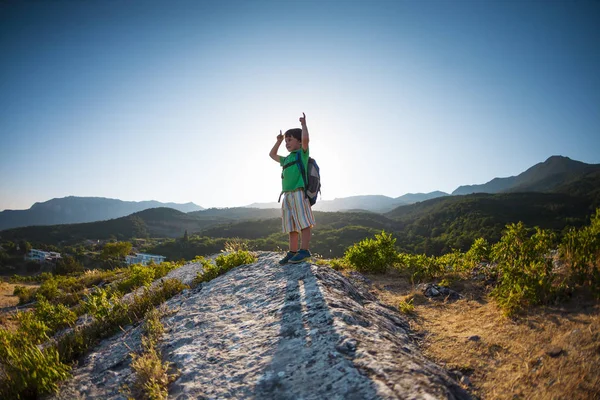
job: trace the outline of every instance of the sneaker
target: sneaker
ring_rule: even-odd
[[[279,261],[280,266],[281,265],[284,265],[288,263],[292,257],[293,258],[297,253],[298,252],[294,252],[288,251],[288,252],[284,258]]]
[[[307,261],[311,259],[311,253],[307,250],[301,249],[288,261],[291,263],[299,263]]]

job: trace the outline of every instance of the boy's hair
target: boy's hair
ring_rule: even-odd
[[[284,137],[286,137],[290,136],[295,138],[299,141],[301,142],[302,136],[302,129],[298,128],[292,128],[294,129],[290,129],[285,132]]]

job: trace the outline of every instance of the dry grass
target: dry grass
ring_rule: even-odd
[[[600,302],[594,300],[590,293],[581,293],[559,306],[538,307],[514,320],[505,318],[480,284],[468,281],[455,281],[451,287],[466,298],[454,302],[434,301],[425,297],[416,290],[407,277],[395,272],[379,276],[368,275],[372,282],[372,290],[382,302],[397,307],[400,302],[413,298],[414,310],[408,317],[413,329],[417,334],[423,354],[449,370],[457,370],[469,378],[470,386],[464,387],[483,399],[600,399]]]
[[[16,328],[17,324],[14,318],[14,314],[13,307],[19,304],[19,298],[13,295],[14,287],[17,286],[23,286],[35,288],[40,286],[36,284],[26,284],[22,283],[14,284],[6,282],[0,282],[0,328],[4,328],[12,330]]]

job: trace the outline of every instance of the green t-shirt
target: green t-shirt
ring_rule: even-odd
[[[304,187],[304,181],[300,169],[297,165],[293,165],[283,170],[282,189],[283,192],[287,192]],[[308,148],[305,153],[302,149],[292,152],[286,157],[279,156],[280,164],[282,167],[287,164],[292,162],[296,163],[297,152],[301,152],[301,157],[304,167],[304,171],[307,171],[308,167],[309,152]]]

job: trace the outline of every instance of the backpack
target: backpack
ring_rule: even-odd
[[[304,166],[301,160],[300,152],[298,150],[296,160],[283,166],[283,170],[293,165],[298,165],[299,168],[304,181],[304,191],[306,196],[309,200],[311,207],[317,202],[317,194],[321,192],[320,173],[320,169],[316,162],[313,158],[309,157],[308,162],[308,175],[304,169]],[[283,191],[280,195],[278,202],[280,201]],[[281,176],[283,180],[283,171]]]

